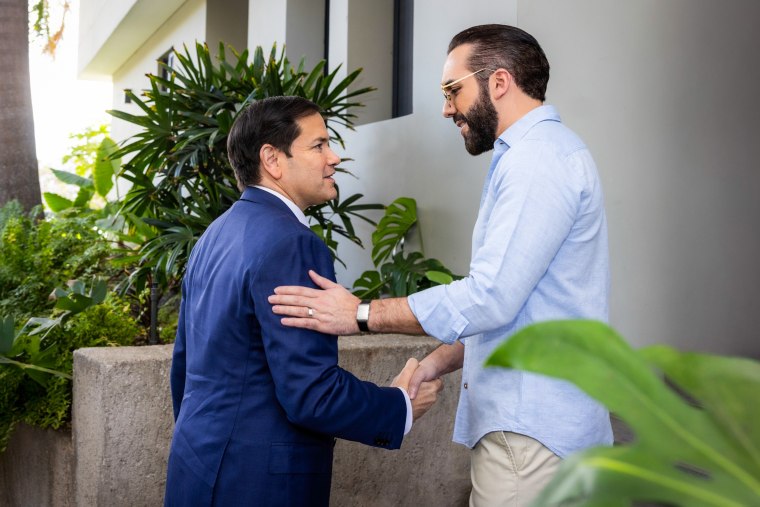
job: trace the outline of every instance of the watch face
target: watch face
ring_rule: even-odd
[[[357,313],[356,317],[357,321],[363,322],[367,322],[369,317],[369,309],[370,305],[362,303],[358,306]]]

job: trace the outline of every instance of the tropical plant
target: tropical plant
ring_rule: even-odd
[[[423,252],[415,251],[405,255],[403,249],[406,237],[414,229],[418,231],[420,244],[422,249],[422,237],[418,225],[416,200],[406,197],[400,197],[387,207],[384,215],[372,235],[372,260],[377,270],[367,270],[354,283],[354,294],[363,299],[384,296],[405,296],[436,285],[449,283],[462,277],[455,275],[439,261],[433,258],[425,258]]]
[[[139,334],[139,328],[132,317],[129,305],[108,291],[105,280],[93,280],[88,289],[84,282],[72,281],[67,287],[54,290],[55,305],[50,317],[32,317],[18,330],[13,317],[0,317],[0,453],[4,450],[16,424],[21,421],[43,428],[58,428],[70,420],[71,386],[74,350],[83,347],[132,344]]]
[[[373,90],[367,87],[349,93],[346,88],[359,76],[360,68],[341,80],[336,79],[338,69],[326,74],[324,60],[309,71],[304,70],[302,61],[296,68],[273,47],[267,59],[260,47],[256,48],[251,62],[247,50],[229,57],[222,43],[215,63],[206,44],[196,44],[193,55],[186,46],[183,51],[174,51],[175,63],[172,67],[164,66],[167,76],[149,75],[149,88],[140,96],[130,91],[125,93],[142,112],[138,115],[120,111],[109,111],[113,116],[141,128],[115,155],[126,160],[120,175],[132,183],[132,189],[125,195],[122,212],[130,224],[134,244],[141,245],[133,257],[140,265],[133,273],[130,282],[138,288],[143,287],[152,273],[163,287],[172,286],[181,276],[193,245],[208,225],[238,199],[239,192],[226,152],[227,135],[238,113],[250,102],[271,96],[292,95],[308,98],[320,106],[333,140],[343,144],[337,126],[352,128],[354,115],[349,111],[359,105],[352,99]],[[307,213],[315,222],[313,229],[322,236],[335,255],[337,235],[361,245],[350,221],[357,218],[374,223],[362,214],[366,210],[383,208],[376,204],[357,204],[362,195],[354,194],[341,202],[337,199],[324,205],[310,208]]]
[[[46,204],[54,212],[61,212],[66,210],[85,211],[102,210],[99,214],[105,217],[111,216],[115,211],[115,203],[109,205],[107,197],[116,182],[116,177],[121,167],[121,160],[114,155],[118,148],[116,144],[108,135],[108,129],[105,125],[95,129],[89,128],[83,132],[69,136],[77,142],[63,159],[63,163],[72,163],[74,167],[74,172],[57,169],[51,169],[56,178],[66,184],[75,186],[79,189],[74,200],[69,199],[56,193],[46,192],[42,195]],[[93,201],[95,197],[99,201],[96,206]]]
[[[497,348],[485,364],[520,369],[568,380],[604,404],[632,428],[636,438],[632,444],[616,447],[594,448],[569,457],[534,504],[538,506],[626,506],[635,501],[662,502],[669,505],[735,507],[757,505],[760,497],[760,366],[758,362],[750,359],[681,352],[660,344],[635,351],[610,327],[600,322],[579,320],[539,323],[523,329]]]

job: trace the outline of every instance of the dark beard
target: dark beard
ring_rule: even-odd
[[[493,105],[481,88],[478,101],[468,110],[466,116],[458,112],[453,118],[454,122],[463,121],[469,126],[469,132],[464,135],[465,149],[472,155],[478,155],[492,149],[496,136],[496,131],[498,124],[498,114]]]

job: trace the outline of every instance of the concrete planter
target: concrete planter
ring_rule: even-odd
[[[0,457],[0,506],[29,506],[74,507],[74,454],[70,428],[57,430],[43,429],[20,424],[16,429],[6,450]]]
[[[91,348],[76,351],[74,358],[74,396],[72,430],[59,432],[20,427],[7,452],[0,456],[0,496],[0,504],[12,506],[38,505],[65,506],[155,506],[162,505],[166,464],[173,423],[168,381],[172,346]],[[447,383],[437,405],[417,423],[399,451],[386,451],[343,441],[338,442],[335,453],[331,505],[336,506],[459,506],[466,505],[470,490],[468,449],[451,442],[460,378],[458,374],[448,376]],[[421,358],[439,344],[431,338],[391,335],[343,337],[340,341],[341,366],[363,378],[386,386],[400,370],[408,357]]]

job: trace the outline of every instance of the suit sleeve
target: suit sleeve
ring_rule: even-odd
[[[183,289],[183,295],[181,300],[177,332],[174,345],[170,377],[170,381],[174,419],[176,423],[178,417],[184,395],[186,372],[185,326],[184,324],[185,312],[185,285],[183,281],[182,287]]]
[[[289,420],[293,423],[321,433],[374,446],[394,449],[401,446],[406,416],[406,403],[402,392],[397,388],[383,387],[357,379],[354,375],[338,367],[338,352],[337,337],[308,330],[284,327],[280,322],[280,317],[273,313],[267,299],[278,285],[301,285],[315,287],[308,275],[308,270],[312,269],[334,280],[332,259],[327,248],[318,237],[308,231],[287,237],[272,247],[254,277],[251,292],[261,328],[267,361],[274,381],[276,395]]]

